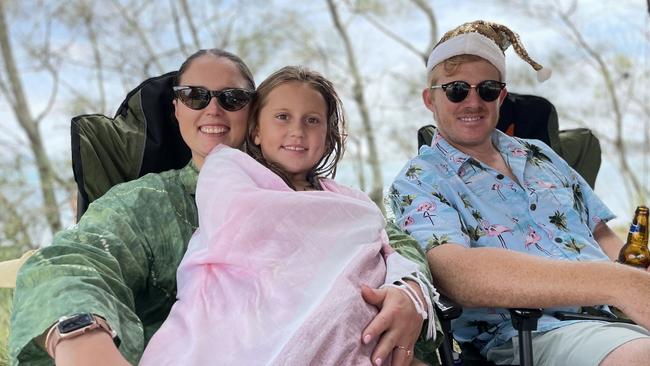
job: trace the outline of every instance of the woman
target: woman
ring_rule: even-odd
[[[92,204],[77,225],[56,235],[52,245],[41,249],[29,259],[19,272],[14,301],[10,340],[10,356],[15,363],[47,362],[47,357],[54,356],[57,364],[97,364],[117,365],[138,362],[145,345],[166,317],[176,297],[176,269],[186,250],[188,240],[199,224],[194,196],[198,172],[207,153],[219,143],[238,148],[244,140],[249,109],[245,92],[225,93],[227,89],[250,91],[254,89],[253,77],[247,66],[237,56],[221,50],[202,50],[189,57],[180,67],[177,84],[200,87],[213,91],[206,95],[202,90],[178,91],[188,93],[195,104],[188,106],[174,99],[175,113],[183,139],[190,148],[192,159],[185,168],[157,174],[149,174],[137,180],[116,186]],[[420,324],[397,328],[393,326],[419,317],[408,300],[394,288],[365,293],[372,303],[383,310],[364,332],[364,337],[374,338],[383,334],[373,355],[384,358],[398,345],[393,341],[420,329]],[[115,331],[121,342],[118,349],[110,331]],[[75,334],[89,328],[96,328],[81,335]],[[63,315],[71,319],[57,322]]]

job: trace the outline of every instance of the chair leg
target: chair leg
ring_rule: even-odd
[[[451,330],[451,320],[441,319],[441,327],[445,338],[439,348],[439,350],[442,366],[454,366],[453,353],[453,348],[452,346],[453,342],[453,338]]]
[[[518,335],[519,333],[519,348],[520,362],[520,366],[533,366],[533,358],[532,339],[531,330],[519,330]]]
[[[532,331],[537,329],[537,324],[538,320],[542,315],[541,309],[509,309],[513,326],[518,331],[519,339],[519,346],[520,366],[533,366],[532,332]]]

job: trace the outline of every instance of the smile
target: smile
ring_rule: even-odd
[[[223,126],[205,125],[207,126],[202,126],[198,129],[203,133],[210,134],[221,134],[227,132],[229,129],[229,127]]]
[[[299,146],[283,146],[284,149],[292,151],[305,151],[309,149]]]
[[[474,122],[479,120],[483,118],[479,116],[469,116],[467,117],[459,117],[458,119],[464,122]]]

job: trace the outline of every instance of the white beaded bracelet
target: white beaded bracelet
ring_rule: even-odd
[[[380,287],[381,288],[387,287],[391,287],[399,289],[403,291],[410,299],[414,305],[418,314],[421,316],[423,320],[428,319],[428,314],[418,295],[413,288],[403,281],[400,280],[393,284],[385,284]]]

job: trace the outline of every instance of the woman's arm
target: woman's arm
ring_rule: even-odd
[[[184,213],[183,205],[171,205],[164,185],[147,185],[147,189],[137,188],[134,183],[115,190],[93,203],[78,224],[57,234],[50,246],[40,249],[23,265],[18,275],[13,309],[10,339],[10,355],[14,361],[30,364],[50,358],[36,339],[56,322],[59,317],[81,313],[91,313],[102,316],[121,338],[120,351],[129,362],[136,363],[143,351],[147,330],[141,319],[152,323],[155,317],[163,320],[174,297],[176,264],[181,258],[192,228],[184,222],[192,220],[191,207]],[[183,221],[177,218],[178,214],[186,216]]]

